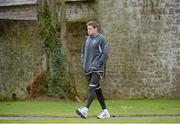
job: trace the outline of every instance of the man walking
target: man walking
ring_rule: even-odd
[[[83,66],[83,68],[85,72],[87,75],[89,83],[88,94],[86,103],[84,107],[76,109],[76,113],[79,115],[83,118],[86,119],[88,114],[88,110],[93,100],[95,95],[97,95],[98,100],[102,108],[102,111],[99,116],[96,117],[99,119],[110,118],[110,115],[106,107],[105,101],[102,92],[100,84],[100,80],[103,76],[105,72],[105,67],[108,56],[108,48],[107,43],[103,35],[99,33],[98,32],[98,23],[95,21],[89,21],[87,24],[87,28],[88,36],[87,36],[82,48],[81,53],[81,59]]]

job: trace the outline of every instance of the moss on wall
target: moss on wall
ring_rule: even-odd
[[[0,99],[22,99],[26,98],[28,94],[27,88],[31,83],[32,78],[33,80],[34,75],[40,71],[41,67],[41,61],[42,57],[41,49],[42,43],[37,37],[37,23],[34,21],[15,21],[1,20],[0,23],[1,30],[0,37],[0,58],[1,56],[0,63],[0,95]]]

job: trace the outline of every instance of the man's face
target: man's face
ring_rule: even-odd
[[[93,26],[89,26],[88,24],[87,29],[88,35],[92,36],[96,34],[97,32],[97,28],[93,28]]]

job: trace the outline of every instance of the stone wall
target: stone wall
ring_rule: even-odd
[[[0,49],[0,57],[3,59],[0,59],[0,90],[0,99],[13,99],[15,98],[22,99],[26,98],[28,94],[27,87],[31,85],[32,81],[36,76],[43,68],[47,68],[42,65],[43,59],[41,50],[42,43],[39,41],[37,31],[37,10],[38,6],[37,4],[37,0],[23,0],[19,1],[15,0],[8,0],[6,1],[0,0],[0,45],[2,46]],[[65,0],[66,4],[66,12],[65,12],[67,23],[65,27],[67,27],[66,39],[65,40],[69,54],[66,52],[70,59],[69,67],[71,72],[71,81],[76,85],[78,94],[81,96],[86,97],[87,85],[84,74],[81,67],[80,60],[80,51],[83,40],[83,34],[82,29],[85,30],[85,23],[87,19],[93,18],[94,12],[92,8],[92,2],[85,0]]]
[[[94,5],[93,2],[91,2],[87,0],[86,1],[88,2],[77,1],[79,2],[66,2],[66,20],[69,21],[77,21],[82,20],[84,21],[89,19],[94,18],[95,12],[93,6]]]
[[[7,0],[3,1],[5,0],[0,0],[0,19],[18,20],[37,20],[37,0]]]
[[[104,88],[105,96],[109,97],[120,98],[170,98],[179,97],[180,91],[179,89],[180,85],[179,73],[180,69],[179,63],[180,43],[180,27],[179,23],[180,17],[180,1],[178,0],[111,0],[97,0],[97,17],[101,25],[102,30],[104,34],[109,42],[110,51],[110,55],[107,67],[107,77],[105,83],[103,84]]]
[[[103,91],[105,94],[106,98],[180,98],[180,8],[180,0],[66,0],[66,35],[65,40],[70,62],[69,68],[70,68],[72,76],[72,80],[75,84],[78,92],[81,96],[86,97],[87,86],[87,82],[80,63],[80,51],[84,35],[86,21],[93,18],[97,19],[100,23],[102,32],[106,37],[108,41],[110,49],[110,56],[107,65],[106,79],[102,83]],[[4,59],[0,59],[0,99],[6,98],[11,99],[16,97],[22,99],[27,96],[27,92],[26,88],[31,84],[33,78],[42,69],[42,57],[41,48],[42,44],[37,37],[37,9],[36,0],[29,0],[35,3],[29,5],[9,6],[4,7],[0,5],[0,33],[0,57]]]
[[[23,99],[27,97],[28,93],[26,88],[31,84],[32,80],[36,74],[40,71],[42,63],[41,64],[42,60],[41,43],[37,37],[37,22],[35,21],[15,21],[1,20],[0,23],[0,59],[0,92],[0,99]]]

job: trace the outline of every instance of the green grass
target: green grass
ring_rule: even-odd
[[[68,102],[60,101],[62,102],[42,101],[16,101],[14,102],[0,102],[0,115],[3,116],[50,116],[71,117],[76,117],[75,111],[77,107],[82,107],[84,103],[72,102],[73,101]],[[158,115],[180,115],[180,100],[107,100],[106,102],[111,115],[120,116],[139,116]],[[94,101],[89,111],[89,116],[93,117],[97,115],[101,110],[99,105],[97,101]]]
[[[58,102],[48,101],[15,101],[13,102],[0,102],[0,116],[43,116],[64,117],[78,117],[75,113],[76,108],[78,107],[82,107],[84,103],[73,102],[71,101],[67,102],[63,101]],[[180,115],[180,100],[168,100],[162,99],[164,100],[107,100],[106,102],[111,115],[120,116],[138,116],[165,115]],[[159,122],[163,123],[168,122],[166,123],[171,122],[175,123],[176,122],[180,122],[180,119],[144,119],[138,120],[140,119],[136,119],[132,120],[72,120],[74,121],[68,120],[61,120],[62,123],[72,122],[81,123],[90,123],[97,122],[102,123],[107,122],[111,123],[112,122],[116,123],[123,122],[129,123],[130,122],[137,122],[135,123],[144,122]],[[89,117],[95,117],[99,114],[101,110],[98,101],[95,100],[92,105],[89,111]],[[46,120],[45,122],[51,122],[57,123],[60,121],[56,120]],[[3,121],[1,120],[0,122],[18,122],[16,123],[22,122],[26,122],[24,121]],[[32,121],[35,122],[44,122],[44,121],[39,120],[37,121]]]

